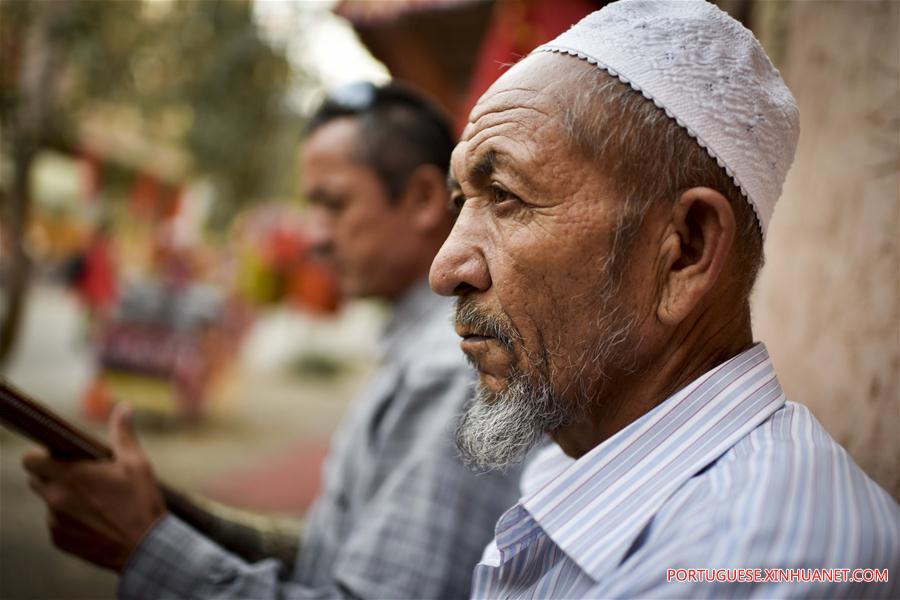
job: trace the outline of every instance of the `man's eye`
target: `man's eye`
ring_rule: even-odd
[[[495,184],[491,186],[491,195],[492,201],[496,204],[500,204],[511,201],[518,201],[520,200],[516,195],[501,187]]]
[[[341,213],[345,206],[344,202],[333,200],[327,200],[320,203],[326,211],[333,215],[336,215]]]

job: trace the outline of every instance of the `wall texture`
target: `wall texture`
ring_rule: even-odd
[[[880,0],[859,2],[824,2],[758,3],[755,27],[797,98],[801,112],[801,138],[797,157],[772,222],[766,246],[767,262],[754,296],[755,335],[767,343],[789,398],[809,406],[835,439],[847,448],[865,471],[896,497],[900,498],[900,252],[900,46],[900,1]]]

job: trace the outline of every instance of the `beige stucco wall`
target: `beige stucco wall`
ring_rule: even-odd
[[[755,28],[779,65],[801,108],[801,135],[798,153],[773,219],[766,246],[767,262],[754,297],[755,335],[767,343],[789,399],[807,404],[836,440],[846,447],[869,475],[900,499],[900,250],[900,63],[900,1],[766,3],[757,13]]]

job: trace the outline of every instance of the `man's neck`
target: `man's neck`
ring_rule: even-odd
[[[613,435],[713,368],[751,347],[753,342],[748,308],[741,308],[728,318],[698,318],[688,327],[675,330],[657,352],[643,359],[637,369],[612,374],[604,383],[593,404],[582,420],[550,433],[566,454],[575,458],[582,456]]]

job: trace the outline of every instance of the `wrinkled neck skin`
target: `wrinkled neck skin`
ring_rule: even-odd
[[[753,343],[749,305],[745,302],[702,307],[696,314],[672,330],[658,347],[637,359],[635,368],[628,371],[611,372],[583,418],[549,433],[551,437],[569,457],[579,458],[655,407],[711,369],[751,347]]]

